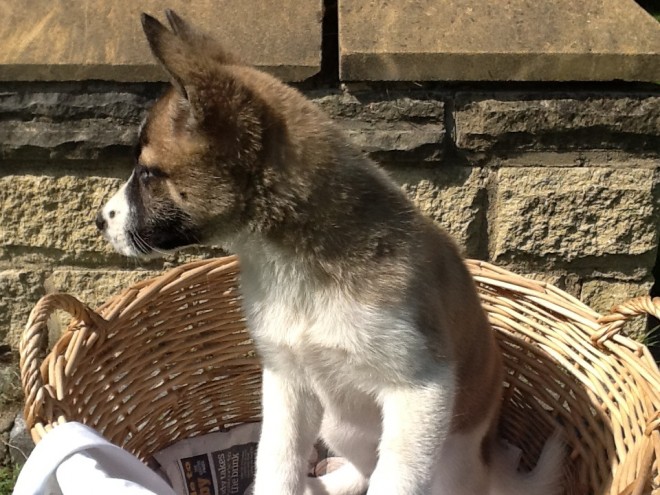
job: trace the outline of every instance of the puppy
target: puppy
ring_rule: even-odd
[[[171,77],[172,87],[153,106],[140,131],[135,168],[129,180],[101,210],[96,221],[106,238],[124,255],[145,257],[197,243],[220,244],[239,255],[242,269],[241,284],[248,326],[263,363],[263,429],[257,455],[255,495],[411,495],[557,494],[562,450],[557,441],[550,442],[533,473],[517,475],[514,466],[506,466],[496,440],[503,372],[500,353],[470,276],[452,239],[421,214],[384,172],[352,146],[335,124],[304,96],[270,76],[245,65],[207,36],[199,34],[172,11],[166,12],[171,31],[147,14],[141,18],[152,53]],[[337,471],[317,479],[305,477],[306,463],[313,444],[319,436],[337,453],[351,461]]]

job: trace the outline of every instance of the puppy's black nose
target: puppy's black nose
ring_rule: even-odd
[[[96,217],[96,218],[95,222],[98,229],[103,232],[107,227],[107,223],[103,216],[102,211],[99,211]]]

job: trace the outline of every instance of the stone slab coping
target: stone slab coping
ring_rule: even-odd
[[[109,1],[87,0],[26,0],[0,3],[0,80],[89,80],[144,81],[165,80],[165,74],[154,62],[143,34],[140,19],[141,12],[147,12],[164,21],[164,8],[171,8],[195,26],[221,40],[246,61],[289,81],[302,81],[320,71],[322,0],[195,0],[170,0],[163,2],[156,0],[115,0]]]
[[[434,80],[597,81],[623,80],[660,82],[660,24],[632,0],[491,0],[401,0],[386,2],[379,0],[339,0],[340,76],[342,80],[400,80],[417,81]]]

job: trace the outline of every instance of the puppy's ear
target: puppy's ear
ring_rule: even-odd
[[[210,38],[196,33],[189,25],[173,12],[169,10],[167,17],[173,31],[169,30],[154,18],[146,14],[142,14],[142,25],[153,54],[169,74],[174,87],[183,98],[178,104],[172,120],[177,128],[193,128],[210,132],[218,139],[224,140],[226,152],[244,156],[247,150],[254,152],[260,148],[264,122],[272,113],[267,104],[250,88],[228,70],[229,56]]]
[[[193,32],[193,31],[189,24],[185,21],[174,11],[170,9],[165,10],[166,17],[171,28],[174,33],[178,36],[183,39],[190,38]]]
[[[154,56],[168,73],[174,86],[184,98],[188,99],[188,93],[186,87],[186,83],[189,79],[195,68],[195,55],[190,46],[177,36],[166,28],[155,18],[147,14],[143,13],[141,18],[144,31],[152,52]]]
[[[191,46],[198,53],[204,53],[211,58],[220,64],[237,65],[241,63],[238,57],[234,54],[228,51],[218,42],[210,37],[195,30],[190,25],[171,9],[166,9],[165,14],[170,26],[175,34],[182,40]]]

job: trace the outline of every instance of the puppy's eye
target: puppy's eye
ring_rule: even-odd
[[[138,168],[138,176],[140,181],[144,183],[148,182],[155,178],[162,178],[166,175],[159,169],[154,167],[142,167],[144,166]]]
[[[148,168],[142,168],[138,173],[138,178],[143,182],[144,182],[148,181],[151,176],[151,173]]]
[[[153,175],[151,170],[146,168],[142,168],[139,172],[139,179],[144,182],[148,181]]]

